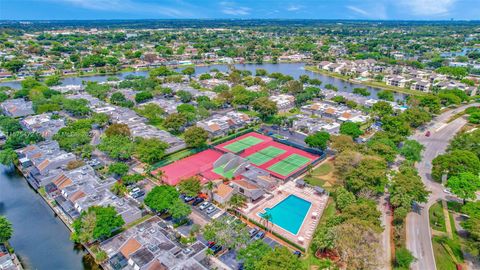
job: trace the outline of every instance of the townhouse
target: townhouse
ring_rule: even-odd
[[[20,123],[24,129],[32,132],[36,132],[42,135],[46,139],[51,139],[59,130],[65,126],[65,122],[64,119],[54,118],[52,113],[43,113],[45,114],[27,116],[22,121],[21,119]]]
[[[16,118],[19,117],[23,117],[34,114],[33,108],[33,104],[31,101],[27,101],[22,98],[19,98],[15,99],[10,99],[5,101],[0,104],[0,106],[4,114],[8,116]]]
[[[255,121],[255,119],[251,118],[246,114],[240,112],[234,111],[230,111],[223,115],[219,114],[214,115],[207,119],[197,122],[196,125],[204,129],[209,133],[210,137],[216,137],[226,135],[230,131],[232,131],[236,129],[241,128]]]
[[[279,112],[287,112],[295,107],[295,97],[291,95],[285,94],[281,94],[277,95],[274,95],[269,97],[270,100],[276,103],[277,107]]]

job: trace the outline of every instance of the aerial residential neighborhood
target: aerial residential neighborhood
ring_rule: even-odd
[[[470,0],[444,1],[291,1],[196,1],[104,0],[100,1],[0,0],[0,270],[40,269],[97,270],[207,270],[284,270],[355,269],[480,270],[480,25],[477,4]]]

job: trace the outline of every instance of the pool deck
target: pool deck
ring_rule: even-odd
[[[263,213],[265,208],[272,208],[290,195],[294,195],[310,202],[311,206],[305,217],[304,221],[297,234],[295,235],[279,226],[269,222],[268,225],[268,229],[283,236],[293,242],[305,248],[308,247],[313,237],[314,233],[328,200],[328,195],[317,195],[313,189],[309,187],[300,188],[295,185],[295,182],[290,181],[280,186],[270,194],[266,194],[261,200],[254,203],[248,203],[246,207],[242,211],[247,217],[265,226],[267,225],[264,219],[258,216]],[[313,212],[317,213],[316,219],[312,216]],[[303,237],[304,241],[299,241],[299,237]]]

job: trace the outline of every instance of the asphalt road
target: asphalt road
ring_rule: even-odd
[[[435,260],[432,247],[431,232],[429,221],[429,215],[428,208],[440,199],[444,199],[455,200],[456,198],[447,194],[443,191],[444,187],[431,179],[431,162],[437,156],[444,153],[449,144],[449,142],[455,135],[467,122],[463,117],[458,118],[450,123],[446,123],[452,116],[468,107],[478,105],[478,103],[464,106],[446,112],[436,117],[430,124],[426,130],[430,130],[432,136],[428,137],[424,136],[426,131],[419,131],[411,137],[425,146],[422,156],[422,161],[417,164],[418,172],[427,188],[431,193],[427,204],[422,204],[407,216],[406,229],[406,233],[407,237],[406,242],[407,247],[412,253],[417,260],[411,265],[411,269],[416,270],[436,270]]]

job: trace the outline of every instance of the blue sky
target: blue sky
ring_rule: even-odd
[[[455,19],[480,20],[480,0],[241,0],[229,1],[183,0],[0,0],[0,19],[145,19],[173,19],[200,18],[209,19],[224,18],[299,19],[334,19],[429,20]]]

